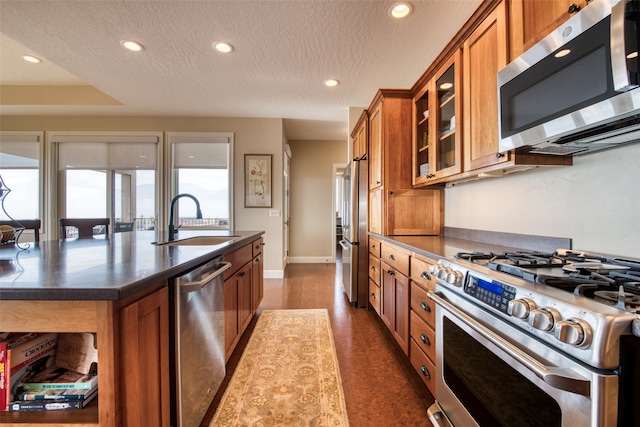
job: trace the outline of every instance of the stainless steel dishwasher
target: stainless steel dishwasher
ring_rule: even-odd
[[[175,352],[173,365],[175,369],[173,379],[175,402],[172,418],[174,426],[185,427],[199,426],[225,376],[224,304],[224,287],[223,272],[231,267],[231,263],[223,262],[223,257],[217,257],[184,275],[174,279],[174,299],[173,310],[174,326],[173,340]]]

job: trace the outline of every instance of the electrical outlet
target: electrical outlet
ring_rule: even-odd
[[[280,210],[274,209],[273,209],[269,211],[269,216],[272,217],[280,217]]]

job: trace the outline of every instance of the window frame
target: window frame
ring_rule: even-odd
[[[173,153],[174,153],[173,145],[176,144],[190,142],[221,142],[222,139],[226,139],[228,144],[228,171],[229,175],[228,190],[229,220],[229,227],[224,230],[233,230],[235,226],[234,191],[234,132],[165,132],[165,154],[167,175],[165,183],[169,191],[165,200],[166,206],[162,211],[165,215],[163,224],[168,224],[170,204],[172,199],[178,194],[178,182]]]
[[[152,141],[156,144],[155,153],[156,157],[155,180],[155,208],[159,228],[163,220],[163,204],[164,184],[163,132],[119,131],[89,131],[85,132],[73,131],[61,131],[57,132],[47,132],[45,136],[45,150],[47,161],[47,174],[48,186],[46,192],[50,200],[47,212],[47,222],[50,228],[59,239],[58,218],[63,217],[66,211],[65,180],[61,176],[59,168],[59,144],[67,142],[78,142],[95,143],[128,141],[133,142],[148,142]],[[111,179],[108,183],[108,191],[113,192],[113,183]],[[110,198],[107,203],[107,208],[110,213],[113,209]],[[116,228],[111,226],[110,233]]]

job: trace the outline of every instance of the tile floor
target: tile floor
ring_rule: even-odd
[[[291,264],[286,267],[284,279],[265,279],[265,296],[257,312],[268,309],[326,308],[329,312],[340,368],[350,425],[354,427],[385,426],[431,426],[425,411],[435,401],[374,310],[352,308],[347,304],[340,279],[341,268],[339,264]],[[255,317],[227,364],[227,375],[201,426],[208,427],[218,404],[255,324]]]

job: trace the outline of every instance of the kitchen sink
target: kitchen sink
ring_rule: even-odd
[[[154,244],[161,246],[173,246],[196,245],[215,245],[224,243],[232,241],[243,236],[197,236],[193,237],[187,238],[171,241],[160,243],[154,242]]]

